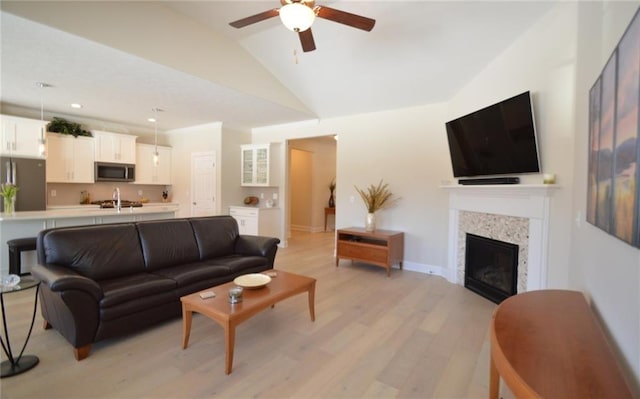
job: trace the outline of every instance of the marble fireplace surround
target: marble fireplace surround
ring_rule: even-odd
[[[547,288],[547,264],[550,198],[557,187],[553,185],[497,185],[467,186],[459,185],[443,186],[449,193],[448,280],[454,283],[464,285],[464,266],[466,232],[519,245],[518,280],[517,293]]]

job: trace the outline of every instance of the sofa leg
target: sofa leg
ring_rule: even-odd
[[[46,320],[44,320],[43,325],[43,329],[48,330],[46,329],[51,329],[52,327],[52,325]]]
[[[80,361],[88,357],[90,351],[91,345],[92,344],[89,344],[79,348],[74,348],[74,355],[77,361]]]

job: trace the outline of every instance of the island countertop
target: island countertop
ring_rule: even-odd
[[[153,214],[158,213],[177,212],[179,209],[179,203],[149,203],[139,207],[122,207],[119,213],[115,208],[101,208],[97,205],[80,205],[58,206],[49,207],[46,211],[36,211],[16,212],[10,216],[0,212],[0,223],[8,221],[47,219],[83,218],[92,217],[104,217],[121,216],[129,214],[134,215]]]

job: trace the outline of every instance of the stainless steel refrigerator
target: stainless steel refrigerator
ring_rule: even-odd
[[[0,157],[0,175],[1,183],[14,183],[19,189],[16,196],[15,211],[37,211],[46,209],[46,160],[8,157]],[[0,210],[4,213],[4,206],[3,201],[0,201]]]

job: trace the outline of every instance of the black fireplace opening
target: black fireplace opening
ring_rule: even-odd
[[[465,287],[498,304],[507,298],[517,293],[518,245],[467,233],[466,238],[465,263]]]

